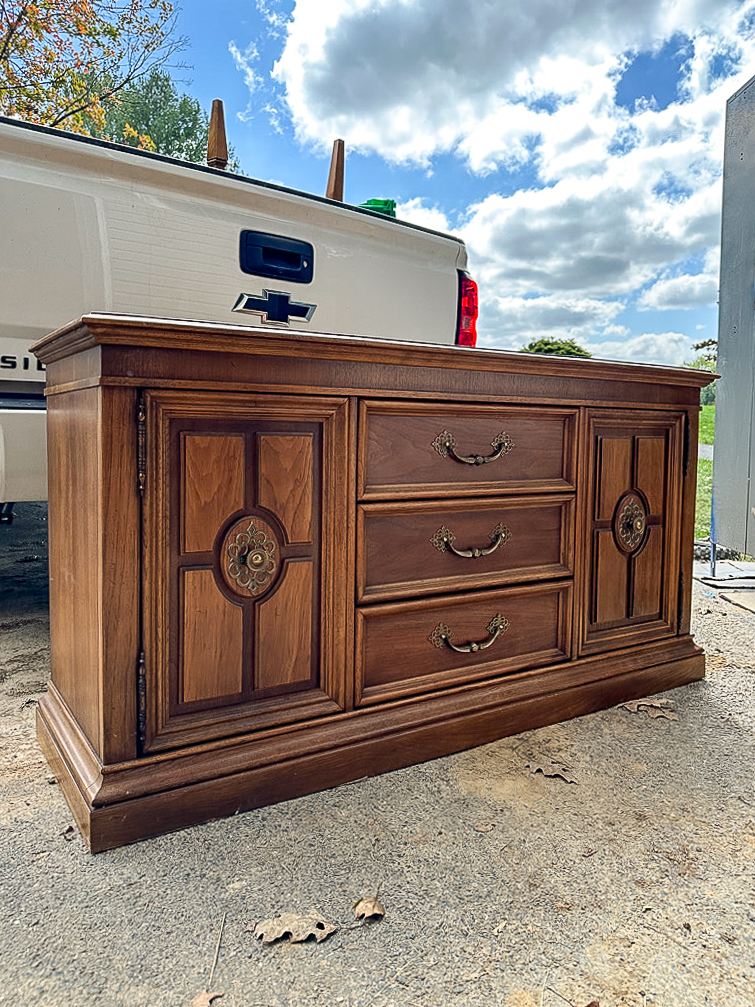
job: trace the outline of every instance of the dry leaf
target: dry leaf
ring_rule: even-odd
[[[572,775],[570,770],[566,765],[549,761],[527,763],[526,766],[532,774],[542,772],[545,777],[560,777],[568,783],[578,784],[576,778]]]
[[[318,943],[325,939],[331,934],[336,932],[338,928],[327,921],[313,909],[308,915],[289,914],[282,914],[276,918],[261,921],[255,928],[254,935],[265,943],[271,943],[287,936],[290,943],[306,941],[310,937],[314,936]]]
[[[224,992],[215,992],[201,991],[191,1002],[190,1007],[210,1007],[213,1000],[224,996]]]
[[[679,717],[677,713],[670,709],[651,707],[647,707],[646,711],[649,717],[656,719],[662,717],[674,721],[678,721]]]
[[[474,830],[481,833],[488,833],[493,830],[495,824],[488,822],[479,822],[473,826]]]
[[[587,1004],[586,1007],[600,1007],[600,1002],[596,999]]]
[[[354,905],[354,913],[356,918],[368,921],[376,921],[382,919],[385,915],[385,909],[376,897],[362,898]]]
[[[634,713],[638,713],[644,710],[651,718],[655,719],[662,717],[671,720],[679,721],[679,716],[670,707],[670,701],[664,699],[660,700],[654,700],[642,699],[619,704],[619,708],[625,709],[629,712]]]

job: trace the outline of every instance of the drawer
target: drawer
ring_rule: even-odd
[[[361,705],[386,701],[408,695],[438,690],[476,680],[498,676],[531,667],[563,661],[568,658],[571,615],[571,582],[559,582],[364,607],[357,610],[357,633],[356,704]],[[466,648],[459,653],[449,645]]]
[[[359,493],[362,498],[397,498],[453,496],[480,493],[495,494],[569,490],[574,488],[574,456],[575,410],[517,407],[414,404],[367,401],[360,405]]]
[[[390,600],[402,597],[444,593],[529,580],[543,580],[572,575],[573,528],[573,497],[563,495],[556,497],[490,498],[440,502],[408,502],[363,504],[358,507],[357,601]]]

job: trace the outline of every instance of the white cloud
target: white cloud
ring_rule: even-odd
[[[720,232],[720,177],[725,101],[755,70],[755,0],[528,0],[527,4],[483,3],[478,0],[330,0],[325,16],[321,0],[297,0],[272,77],[284,96],[298,140],[328,150],[334,136],[343,136],[350,149],[432,169],[437,155],[452,153],[459,168],[486,181],[489,190],[456,223],[421,197],[406,199],[399,210],[402,217],[438,229],[454,228],[467,241],[472,271],[481,286],[481,332],[490,345],[521,345],[537,335],[560,333],[600,348],[601,355],[682,363],[691,343],[683,333],[634,334],[622,328],[621,310],[632,301],[645,311],[709,305],[715,298],[715,252]],[[660,101],[617,102],[617,84],[638,53],[660,53],[666,45],[679,48],[677,89]],[[517,189],[509,182],[512,171],[525,172],[526,185]],[[255,0],[260,10],[269,10],[271,0]],[[251,71],[250,88],[259,87],[259,77]]]
[[[624,306],[623,302],[577,297],[548,295],[530,298],[511,296],[492,297],[488,299],[482,311],[478,327],[480,347],[519,349],[535,338],[573,339],[583,345],[597,333],[605,333]]]
[[[397,203],[396,212],[397,218],[412,223],[438,231],[449,232],[451,228],[447,217],[442,210],[434,206],[427,206],[422,198],[415,198],[408,201]]]
[[[280,9],[280,0],[270,0],[270,3],[265,0],[255,0],[255,5],[259,13],[269,25],[269,30],[272,35],[278,35],[285,27],[287,23],[287,17]]]
[[[586,347],[595,357],[618,360],[680,366],[693,357],[692,340],[684,334],[676,332],[637,335],[623,340],[608,340],[601,342],[587,343]]]
[[[255,93],[264,81],[255,69],[255,65],[259,58],[259,53],[255,43],[250,43],[242,52],[234,41],[230,41],[228,47],[237,68],[242,72],[244,81],[250,93],[250,98]],[[238,117],[243,121],[252,118],[252,100],[243,113],[238,113]]]
[[[718,282],[716,277],[703,274],[685,275],[660,280],[642,294],[638,305],[641,309],[668,310],[691,309],[710,305],[716,303],[718,292]]]
[[[469,247],[472,266],[482,286],[488,290],[502,289],[512,294],[570,291],[591,295],[610,296],[623,295],[651,281],[660,267],[704,251],[718,236],[718,206],[712,203],[710,190],[694,193],[676,205],[634,186],[622,185],[620,178],[594,177],[588,187],[578,180],[565,179],[548,188],[519,191],[508,197],[493,194],[471,209],[468,221],[459,231]]]
[[[679,0],[662,4],[655,0],[583,0],[578,4],[549,0],[530,0],[525,4],[493,4],[467,0],[330,0],[325,18],[320,0],[298,0],[289,24],[286,45],[274,72],[284,87],[300,137],[321,143],[336,135],[345,136],[350,145],[377,151],[387,159],[425,161],[435,152],[451,149],[475,132],[481,123],[518,101],[530,104],[551,94],[570,100],[593,91],[599,79],[606,93],[626,60],[626,52],[652,48],[679,32],[699,40],[699,56],[689,88],[695,94],[706,89],[705,71],[716,48],[710,37],[714,32],[736,41],[738,16],[751,5],[731,0]]]

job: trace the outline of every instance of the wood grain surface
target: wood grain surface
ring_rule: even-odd
[[[40,342],[36,349],[48,368],[52,680],[38,710],[38,738],[91,849],[99,850],[451,752],[701,678],[705,658],[688,633],[699,390],[711,377],[690,371],[289,333],[277,330],[90,315]]]

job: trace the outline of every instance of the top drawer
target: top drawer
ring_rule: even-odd
[[[450,405],[442,408],[434,404],[366,401],[360,404],[359,494],[361,498],[407,498],[570,490],[574,488],[574,445],[576,409]]]

